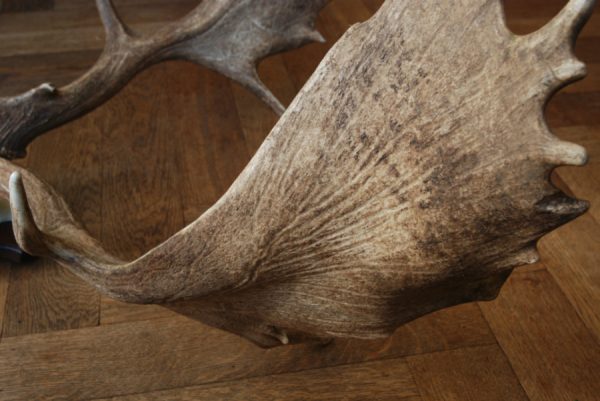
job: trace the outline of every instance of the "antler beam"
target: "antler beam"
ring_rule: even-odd
[[[0,182],[10,182],[3,195],[10,195],[18,241],[26,250],[54,258],[109,295],[130,302],[170,302],[198,297],[204,321],[269,346],[315,337],[375,338],[390,335],[396,327],[431,311],[460,303],[494,298],[514,267],[537,261],[536,241],[546,233],[584,213],[588,203],[568,197],[549,183],[550,171],[559,164],[582,165],[587,159],[583,147],[558,140],[546,126],[542,108],[557,89],[583,75],[583,69],[573,54],[574,37],[591,12],[593,0],[571,0],[562,13],[540,31],[524,36],[513,35],[506,27],[500,1],[466,0],[457,5],[452,2],[388,0],[373,18],[350,29],[332,49],[230,189],[212,208],[183,230],[135,261],[123,262],[104,251],[73,218],[65,203],[50,187],[6,161],[0,161]]]
[[[57,88],[47,82],[23,94],[8,98],[0,98],[0,156],[11,159],[24,156],[27,145],[37,137],[92,110],[108,100],[126,85],[138,73],[152,64],[171,59],[184,59],[209,67],[244,85],[280,115],[285,108],[260,80],[256,71],[256,65],[261,59],[275,53],[298,47],[311,41],[323,41],[322,36],[314,29],[315,17],[328,0],[206,0],[181,20],[167,25],[154,34],[147,37],[138,36],[122,22],[110,0],[95,0],[106,34],[106,42],[104,50],[96,64],[82,77],[63,88]]]

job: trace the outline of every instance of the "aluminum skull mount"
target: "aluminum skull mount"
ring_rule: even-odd
[[[56,259],[105,294],[127,302],[161,304],[187,314],[193,300],[194,316],[203,322],[243,336],[265,347],[307,340],[337,337],[374,338],[390,335],[398,326],[440,308],[471,301],[493,299],[514,267],[537,261],[536,241],[546,233],[584,213],[588,203],[568,197],[549,183],[549,172],[558,165],[582,165],[587,159],[583,147],[558,140],[547,128],[543,114],[544,105],[557,89],[584,76],[585,68],[573,55],[574,40],[592,11],[594,0],[573,0],[548,24],[532,34],[517,36],[507,29],[500,0],[464,0],[460,2],[406,1],[388,0],[370,20],[352,27],[330,51],[241,174],[219,201],[190,225],[134,261],[123,261],[105,251],[77,222],[60,196],[35,176],[5,160],[0,162],[3,195],[10,198],[17,237],[24,250]],[[27,143],[33,137],[5,139],[4,143]]]

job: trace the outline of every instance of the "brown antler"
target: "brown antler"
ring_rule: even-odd
[[[333,48],[227,193],[195,222],[137,260],[126,264],[109,255],[76,223],[62,200],[48,187],[25,171],[11,175],[10,194],[18,240],[26,250],[51,256],[111,296],[131,302],[167,302],[198,297],[203,320],[269,346],[312,336],[372,338],[389,335],[397,326],[426,313],[458,303],[493,298],[514,267],[538,260],[535,242],[546,233],[586,211],[587,203],[567,197],[548,182],[549,173],[557,164],[581,165],[587,160],[583,147],[558,140],[546,127],[542,109],[551,95],[560,87],[584,75],[583,65],[572,56],[573,39],[591,12],[594,0],[571,0],[563,11],[541,31],[518,37],[506,29],[500,1],[466,0],[457,5],[452,2],[388,0],[373,18],[350,29]],[[4,183],[16,167],[6,161],[0,162],[0,177]]]
[[[184,59],[209,67],[241,83],[279,114],[285,109],[258,77],[255,66],[262,58],[275,53],[298,47],[310,41],[323,41],[322,37],[314,28],[315,17],[328,0],[206,0],[181,20],[168,25],[148,37],[140,37],[133,32],[119,19],[111,0],[95,0],[106,32],[106,43],[104,51],[95,65],[82,77],[63,88],[55,88],[51,83],[45,83],[19,96],[8,98],[0,98],[0,156],[7,158],[23,157],[28,144],[38,136],[86,113],[99,106],[113,96],[140,71],[155,63],[170,59]]]

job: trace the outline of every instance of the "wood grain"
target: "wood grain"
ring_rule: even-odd
[[[321,348],[307,345],[264,352],[231,335],[206,327],[162,307],[129,305],[102,299],[102,326],[76,329],[87,315],[78,295],[72,305],[64,298],[70,291],[80,292],[78,279],[49,276],[55,267],[17,271],[20,285],[11,290],[8,283],[10,272],[5,264],[0,265],[0,316],[24,316],[30,329],[12,329],[17,336],[0,339],[0,400],[86,399],[131,394],[132,399],[230,399],[240,393],[248,398],[268,392],[271,399],[294,399],[294,394],[302,394],[303,399],[361,395],[361,399],[385,399],[388,388],[401,390],[408,377],[385,374],[406,371],[405,355],[414,355],[414,382],[424,399],[487,400],[489,390],[515,391],[514,400],[522,397],[514,385],[515,376],[507,370],[507,358],[532,400],[596,400],[598,392],[599,308],[598,215],[600,135],[594,97],[599,93],[597,71],[600,40],[599,8],[581,34],[578,55],[588,63],[588,77],[563,91],[573,96],[551,106],[547,113],[558,137],[586,146],[591,159],[587,167],[558,169],[561,186],[579,197],[593,201],[589,214],[553,233],[541,242],[542,276],[517,276],[502,290],[500,300],[481,305],[494,330],[493,334],[477,305],[471,304],[442,311],[403,326],[388,341],[340,341]],[[136,87],[72,128],[63,127],[41,139],[45,144],[32,156],[38,172],[59,188],[69,203],[108,247],[123,255],[138,255],[145,246],[162,241],[177,226],[161,220],[160,213],[183,215],[178,224],[189,223],[214,203],[228,183],[221,182],[214,163],[227,169],[225,177],[243,164],[274,121],[267,110],[234,83],[222,99],[218,91],[228,87],[227,81],[207,82],[215,76],[186,63],[171,63],[132,82]],[[0,95],[13,95],[45,81],[66,84],[91,66],[97,57],[101,37],[94,39],[85,27],[99,23],[92,0],[54,0],[55,10],[0,14]],[[330,47],[361,9],[355,0],[334,0],[334,7],[327,7],[318,25],[329,41],[325,44],[313,44],[281,56],[284,71],[277,60],[266,60],[259,71],[273,92],[287,102],[288,81],[298,91]],[[198,0],[115,0],[126,20],[137,29],[150,30],[162,22],[178,18],[197,6]],[[509,27],[522,34],[543,26],[565,0],[507,0]],[[156,160],[161,147],[183,149],[170,155],[163,179],[176,181],[165,186],[174,191],[185,207],[156,194],[158,185],[147,191],[139,188],[157,172],[144,174],[140,171],[141,157]],[[142,137],[142,132],[125,130],[130,115],[140,121],[155,97],[170,98],[177,106],[154,123],[155,137],[137,149],[126,136]],[[58,304],[35,307],[32,317],[10,310],[20,302],[3,307],[2,298],[22,290],[45,293],[39,297]],[[102,131],[128,148],[113,147],[114,157],[98,143],[90,149],[80,142],[91,130]],[[26,335],[34,326],[61,331],[72,316],[73,330]],[[329,384],[316,395],[291,391],[308,387],[313,382]],[[118,187],[115,181],[131,172],[130,191]],[[361,0],[372,13],[383,0]],[[75,32],[73,43],[64,42],[65,32]],[[44,290],[46,279],[61,296]],[[212,114],[212,131],[208,130],[205,116]],[[226,141],[219,139],[221,125],[225,127]],[[156,203],[155,218],[146,209]],[[91,178],[95,189],[91,192],[85,182]],[[108,165],[108,172],[100,175],[101,165]],[[80,151],[69,150],[73,139]],[[496,336],[506,357],[498,350]],[[60,49],[83,49],[65,53]],[[578,101],[580,92],[589,94]],[[496,372],[502,383],[491,376]]]
[[[574,222],[545,237],[540,243],[540,250],[545,264],[588,328],[600,341],[600,270],[600,193],[600,140],[600,126],[576,126],[559,128],[555,131],[563,139],[576,141],[586,147],[590,160],[587,166],[582,168],[562,167],[556,170],[556,174],[567,184],[569,190],[591,203],[589,212]]]
[[[365,5],[373,14],[379,9],[382,4],[383,4],[384,0],[362,0]]]
[[[526,1],[518,0],[504,0],[503,3],[506,15],[509,20],[513,17],[528,18],[536,18],[545,17],[547,20],[557,14],[566,3],[566,0],[530,0]]]
[[[67,270],[51,262],[45,261],[38,261],[33,264],[14,266],[11,272],[2,331],[2,336],[6,337],[60,330],[73,329],[97,325],[99,318],[99,298],[98,293]]]
[[[0,3],[0,13],[27,12],[52,9],[54,5],[54,0],[2,0]]]
[[[39,85],[44,82],[52,82],[58,85],[64,85],[76,78],[97,59],[98,51],[93,50],[91,51],[71,52],[42,56],[34,55],[7,57],[0,57],[0,95],[5,96],[10,96],[15,95],[34,86]]]
[[[517,272],[510,278],[496,301],[480,304],[486,317],[501,347],[508,357],[515,372],[530,399],[535,400],[594,400],[600,393],[600,348],[597,341],[574,312],[571,305],[547,270],[533,272]]]
[[[600,108],[600,92],[588,92],[576,93],[560,92],[548,105],[547,110],[548,122],[553,127],[563,127],[572,126],[591,125],[595,126],[600,125],[600,113],[595,112]]]
[[[598,307],[600,303],[600,226],[594,216],[588,214],[575,221],[572,225],[568,225],[557,232],[549,235],[540,243],[540,250],[544,263],[572,304],[587,327],[595,334],[596,338],[600,341],[600,311]]]
[[[7,312],[3,325],[3,337],[58,330],[73,329],[98,325],[99,318],[99,295],[96,290],[63,267],[47,259],[39,259],[32,263],[13,267],[10,277],[10,282],[7,300]],[[79,121],[63,130],[54,137],[43,138],[29,149],[31,154],[26,162],[27,166],[41,178],[52,184],[70,203],[74,204],[73,213],[84,221],[88,230],[95,235],[100,235],[102,220],[101,178],[102,162],[97,152],[101,143],[101,137],[97,122],[94,117]],[[53,146],[58,141],[61,146]]]
[[[185,97],[187,106],[195,111],[193,116],[185,113],[184,133],[181,137],[180,153],[179,157],[184,175],[181,189],[182,205],[185,221],[189,223],[196,219],[223,194],[251,158],[236,109],[236,105],[229,80],[207,69],[197,67],[193,72],[188,68],[184,68],[181,75],[189,78],[186,83],[187,89],[180,92]]]
[[[66,31],[75,28],[93,25],[101,26],[96,5],[93,1],[61,0],[54,0],[55,5],[52,10],[31,13],[13,14],[11,18],[4,19],[0,32],[27,32],[32,33],[41,31],[58,30]],[[148,0],[141,2],[114,0],[115,4],[124,20],[134,26],[147,23],[163,23],[176,20],[182,17],[194,8],[199,3],[195,0],[178,0],[172,1],[162,0],[156,1]],[[31,22],[32,26],[26,26],[23,22]]]
[[[405,362],[401,360],[376,362],[306,371],[298,373],[286,374],[212,385],[193,387],[113,398],[112,401],[212,401],[216,400],[247,401],[282,400],[291,401],[362,401],[366,400],[389,401],[420,401],[419,391],[414,383],[410,372]]]
[[[9,279],[10,271],[10,266],[11,266],[9,262],[2,262],[0,265],[0,340],[1,342],[4,317],[6,310],[6,301],[8,290]]]
[[[465,305],[427,316],[401,328],[393,337],[384,341],[337,341],[328,345],[303,345],[277,348],[266,351],[236,336],[203,325],[193,320],[181,317],[115,324],[76,330],[7,338],[0,344],[0,389],[5,400],[70,400],[106,397],[246,378],[368,361],[396,358],[412,354],[453,349],[469,346],[496,343],[476,305]]]
[[[147,249],[157,245],[184,226],[180,193],[183,184],[178,163],[179,155],[179,138],[186,133],[186,121],[176,115],[187,108],[186,97],[177,94],[189,87],[184,76],[176,68],[170,73],[167,65],[159,65],[144,72],[125,89],[125,93],[91,115],[102,120],[101,132],[103,144],[101,155],[104,164],[102,186],[102,196],[104,224],[102,234],[102,243],[121,256],[127,258],[139,256]],[[173,316],[170,312],[158,306],[128,305],[102,297],[102,324],[146,319],[150,313],[155,317]],[[158,80],[172,91],[160,91],[151,96],[147,96],[147,88]],[[112,119],[102,119],[109,114]]]
[[[101,315],[100,324],[103,325],[158,319],[175,317],[176,313],[164,307],[157,305],[140,305],[121,302],[102,296],[101,299]]]
[[[407,358],[410,369],[420,390],[423,401],[503,401],[507,400],[516,401],[529,401],[528,397],[523,390],[506,357],[497,345],[486,346],[412,356]]]

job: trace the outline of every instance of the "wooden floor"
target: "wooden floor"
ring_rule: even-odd
[[[577,55],[588,64],[589,78],[560,92],[548,107],[548,121],[559,137],[587,146],[592,161],[585,168],[561,168],[553,175],[556,184],[593,204],[589,213],[541,240],[542,262],[515,272],[494,302],[468,304],[431,314],[400,328],[392,338],[384,341],[337,341],[326,346],[302,345],[263,350],[243,340],[157,306],[132,306],[106,299],[65,269],[43,259],[26,266],[0,264],[0,400],[93,400],[113,397],[117,400],[461,400],[521,400],[600,401],[600,12],[599,8],[579,40]],[[56,187],[90,231],[110,249],[124,257],[135,257],[179,230],[215,202],[246,164],[277,118],[250,93],[213,72],[179,61],[152,67],[134,80],[120,95],[89,115],[37,140],[22,163]],[[15,94],[47,80],[60,85],[74,79],[95,61],[104,40],[92,0],[0,0],[0,95]],[[351,24],[369,18],[382,0],[335,0],[323,11],[318,24],[328,41],[268,59],[261,65],[260,74],[278,97],[289,103],[329,48]],[[125,19],[138,29],[148,31],[189,11],[198,0],[115,0]],[[524,34],[540,26],[558,11],[565,0],[511,0],[505,3],[511,29]]]

